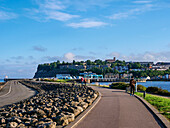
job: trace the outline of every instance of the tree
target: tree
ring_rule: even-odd
[[[92,65],[92,64],[91,60],[87,60],[86,63],[88,65]]]
[[[75,59],[74,61],[73,59],[73,65],[77,64],[76,63]]]
[[[60,61],[58,59],[56,63],[57,63],[58,66],[60,63]]]
[[[65,65],[65,62],[63,60],[62,65]]]

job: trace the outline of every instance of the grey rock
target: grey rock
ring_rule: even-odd
[[[0,124],[2,124],[6,123],[6,122],[5,118],[1,117],[0,118]]]
[[[65,114],[67,117],[69,123],[74,121],[75,119],[75,115],[72,113],[66,112]]]
[[[18,125],[18,123],[14,122],[9,122],[7,126],[7,128],[16,128]]]
[[[25,124],[20,124],[16,127],[19,128],[26,128]]]

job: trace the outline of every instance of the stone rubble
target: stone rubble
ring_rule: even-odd
[[[70,84],[66,85],[67,84],[44,83],[29,81],[24,80],[26,81],[19,81],[23,84],[31,88],[32,88],[36,89],[39,93],[36,95],[30,98],[25,100],[18,103],[3,107],[0,108],[0,128],[5,128],[3,127],[12,128],[28,128],[32,127],[45,128],[51,128],[62,127],[68,125],[69,123],[74,121],[77,116],[85,110],[88,106],[92,104],[94,100],[98,97],[98,92],[89,87],[86,86]]]

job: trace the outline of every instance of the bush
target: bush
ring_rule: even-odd
[[[4,83],[5,82],[0,82],[0,85],[3,85]]]
[[[158,87],[148,87],[146,90],[146,92],[154,93],[158,93]]]
[[[146,93],[147,92],[160,95],[166,96],[170,96],[170,92],[169,92],[166,90],[160,89],[162,88],[154,87],[149,87],[146,89]]]
[[[122,82],[118,82],[116,83],[112,83],[110,86],[110,88],[115,89],[121,89],[125,90],[127,86],[128,88],[129,86],[129,84]]]
[[[146,87],[145,87],[142,85],[137,85],[137,90],[140,91],[146,91]]]

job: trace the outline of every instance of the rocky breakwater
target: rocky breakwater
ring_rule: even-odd
[[[4,89],[3,88],[6,84],[7,83],[1,82],[0,83],[0,90]]]
[[[89,87],[82,86],[78,85],[71,85],[57,84],[39,83],[31,81],[21,81],[22,84],[24,84],[29,87],[36,89],[39,93],[31,98],[12,105],[1,108],[0,109],[0,127],[10,127],[8,128],[20,127],[25,128],[29,127],[49,128],[62,127],[67,125],[71,122],[90,105],[91,105],[98,95],[98,92]]]

